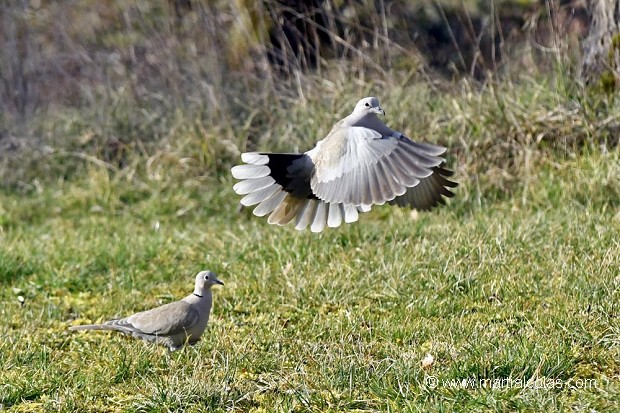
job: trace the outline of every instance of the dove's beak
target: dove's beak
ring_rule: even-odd
[[[378,107],[373,107],[372,109],[374,113],[379,114],[385,115],[385,112],[381,107],[377,106]]]
[[[224,284],[223,282],[218,279],[213,281],[215,282],[215,283],[223,286]]]

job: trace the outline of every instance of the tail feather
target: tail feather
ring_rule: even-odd
[[[325,228],[327,213],[328,204],[324,202],[319,202],[310,228],[312,232],[321,232]]]
[[[113,325],[105,324],[93,324],[89,325],[69,326],[69,330],[73,331],[88,330],[117,330],[117,327]]]
[[[303,207],[299,212],[296,218],[296,223],[295,228],[298,230],[302,230],[306,229],[311,222],[314,216],[317,206],[320,201],[312,199],[306,201]]]
[[[243,180],[239,182],[233,186],[233,190],[240,195],[245,195],[268,187],[275,183],[275,180],[269,176],[260,178]]]
[[[264,216],[272,212],[284,199],[288,194],[279,187],[272,195],[261,202],[254,210],[254,214],[257,216]]]
[[[329,207],[327,222],[328,227],[333,228],[339,227],[342,222],[344,214],[344,204],[330,204]]]
[[[242,161],[246,163],[246,164],[261,165],[266,165],[269,161],[269,157],[266,155],[255,152],[251,152],[247,153],[243,153],[241,156]]]
[[[274,194],[282,189],[280,185],[275,184],[266,188],[260,189],[250,193],[241,199],[240,203],[245,206],[250,206],[258,204],[264,201],[269,198]]]
[[[288,223],[299,214],[300,211],[305,204],[306,200],[294,197],[289,193],[282,201],[274,210],[271,214],[268,219],[268,223],[272,224],[283,225]]]
[[[370,210],[370,205],[359,205],[329,204],[319,199],[313,194],[310,184],[310,179],[314,166],[310,158],[305,154],[277,154],[253,152],[242,154],[241,158],[245,164],[232,167],[232,176],[240,180],[232,187],[236,193],[243,196],[240,202],[245,206],[257,205],[252,213],[258,216],[269,215],[267,223],[281,225],[294,221],[296,229],[301,230],[309,228],[314,232],[321,232],[326,226],[334,228],[343,224],[357,221],[359,212],[366,212]]]
[[[264,177],[269,175],[270,171],[269,167],[265,165],[257,165],[248,164],[236,166],[231,169],[231,172],[234,178],[239,179],[248,179]]]
[[[355,206],[351,205],[344,205],[344,221],[347,223],[352,223],[357,221],[358,219],[358,210]]]

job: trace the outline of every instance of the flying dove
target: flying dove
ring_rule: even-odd
[[[207,325],[212,304],[212,294],[211,287],[216,284],[224,285],[212,271],[201,271],[196,276],[194,292],[181,300],[174,302],[149,310],[137,313],[126,318],[110,320],[100,324],[73,326],[68,330],[115,330],[149,342],[155,342],[169,347],[171,351],[179,350],[185,343],[193,344],[197,342],[205,329]]]
[[[234,178],[241,180],[232,187],[238,195],[242,195],[241,204],[245,206],[257,205],[253,212],[259,217],[269,214],[268,223],[282,225],[295,221],[295,229],[302,230],[310,226],[311,232],[320,232],[326,227],[339,227],[343,222],[350,223],[358,221],[358,212],[368,212],[372,205],[390,204],[422,210],[428,210],[439,204],[446,204],[442,196],[451,197],[455,195],[447,188],[454,188],[458,184],[447,179],[454,173],[444,168],[445,160],[440,156],[447,151],[444,147],[412,141],[400,132],[392,130],[379,119],[378,114],[386,115],[376,97],[366,97],[357,103],[352,113],[335,124],[329,134],[312,149],[304,153],[273,153],[251,152],[242,154],[241,159],[246,164],[233,167],[231,171]]]

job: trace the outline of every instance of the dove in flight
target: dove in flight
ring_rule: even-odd
[[[100,324],[73,326],[68,330],[114,330],[150,342],[154,342],[168,347],[172,351],[179,350],[185,343],[194,344],[199,340],[207,325],[212,305],[212,294],[211,287],[216,284],[224,285],[212,271],[201,271],[196,275],[194,292],[181,300],[174,302],[149,310],[137,313],[126,318],[110,320]]]
[[[243,153],[241,159],[246,164],[234,166],[231,171],[234,178],[241,180],[232,187],[237,194],[242,195],[241,204],[245,206],[257,205],[253,212],[258,216],[269,215],[268,220],[270,224],[284,225],[294,220],[296,230],[303,230],[309,226],[312,232],[320,232],[326,227],[338,227],[344,222],[349,224],[358,220],[358,213],[370,211],[372,205],[389,204],[423,210],[428,210],[439,204],[445,204],[444,197],[455,196],[448,188],[455,188],[458,184],[447,179],[454,173],[444,167],[446,148],[430,144],[414,142],[402,133],[391,129],[382,122],[377,115],[386,115],[376,97],[366,97],[359,101],[350,115],[337,122],[327,136],[318,142],[314,148],[304,153],[273,153],[253,152]]]

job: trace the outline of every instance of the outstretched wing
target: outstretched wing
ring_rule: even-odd
[[[395,198],[387,203],[403,207],[414,208],[418,210],[429,210],[438,205],[444,205],[445,201],[444,197],[452,198],[455,194],[447,188],[455,188],[458,184],[447,179],[449,177],[453,175],[452,171],[446,169],[441,166],[433,168],[433,172],[430,176],[420,179],[420,182],[415,186],[408,188],[404,194]]]
[[[408,192],[408,188],[414,188],[431,177],[444,160],[440,155],[446,152],[445,148],[433,145],[416,143],[398,132],[386,137],[373,129],[357,126],[343,126],[333,129],[313,157],[315,170],[310,183],[313,194],[324,202],[358,205],[382,204],[404,195]],[[433,191],[433,199],[448,192],[443,186],[437,187],[442,181],[431,178],[431,184],[423,184],[420,191],[413,191],[411,196],[426,195],[426,190]],[[419,202],[420,205],[427,205],[427,202]]]

